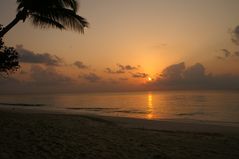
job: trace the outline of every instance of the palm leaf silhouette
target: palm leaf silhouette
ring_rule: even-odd
[[[86,19],[76,14],[79,7],[78,4],[77,0],[17,0],[18,7],[17,8],[17,13],[16,17],[10,24],[3,28],[0,32],[0,37],[2,37],[12,28],[20,21],[26,22],[24,20],[29,19],[35,27],[36,26],[42,28],[46,28],[51,27],[61,29],[69,29],[80,32],[80,33],[84,33],[84,28],[89,26],[87,25],[89,25]]]

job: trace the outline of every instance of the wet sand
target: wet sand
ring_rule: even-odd
[[[46,158],[53,159],[57,158],[72,159],[94,159],[98,158],[103,159],[130,159],[134,158],[141,159],[195,159],[200,158],[207,159],[211,158],[220,159],[239,159],[239,127],[232,125],[220,125],[216,123],[207,123],[171,120],[153,121],[139,119],[108,117],[84,114],[66,114],[58,112],[36,111],[20,109],[6,109],[0,108],[0,159],[12,159],[29,158],[39,159]]]

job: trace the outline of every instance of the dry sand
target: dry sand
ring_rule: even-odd
[[[32,111],[25,109],[6,109],[0,108],[0,159],[41,159],[45,158],[54,159],[111,159],[182,159],[215,159],[239,159],[239,127],[231,125],[219,125],[216,123],[194,123],[186,121],[150,121],[137,119],[123,118],[107,117],[92,115],[78,115],[49,112],[43,111]]]

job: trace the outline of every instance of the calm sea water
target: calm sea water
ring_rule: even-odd
[[[157,92],[139,92],[117,93],[72,94],[36,95],[0,95],[0,106],[6,106],[11,107],[11,104],[16,104],[20,105],[29,104],[28,106],[34,104],[40,104],[44,105],[44,108],[49,108],[60,109],[66,111],[84,112],[93,113],[104,115],[117,116],[153,119],[189,119],[213,121],[234,122],[239,122],[239,91],[161,91]]]

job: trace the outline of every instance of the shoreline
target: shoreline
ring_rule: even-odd
[[[234,133],[232,134],[239,133],[239,123],[230,122],[212,121],[207,121],[187,119],[144,119],[140,118],[122,117],[114,116],[102,115],[91,113],[87,113],[83,111],[78,111],[63,109],[54,108],[50,109],[49,108],[45,109],[44,107],[37,107],[19,106],[0,106],[0,112],[7,111],[5,112],[11,113],[34,114],[43,114],[54,115],[75,116],[93,118],[101,120],[106,120],[110,122],[113,122],[119,125],[131,128],[153,130],[158,131],[176,131],[189,132],[222,133]],[[41,108],[37,110],[36,108]]]
[[[221,159],[225,158],[232,159],[237,159],[239,156],[239,127],[222,126],[207,124],[180,122],[164,120],[159,121],[118,117],[101,116],[89,114],[73,114],[61,112],[55,112],[33,109],[7,108],[0,108],[0,117],[1,115],[0,125],[1,129],[0,134],[0,159],[7,159],[32,158],[40,159],[45,158],[54,159],[58,158],[77,159],[113,159],[184,159]]]

